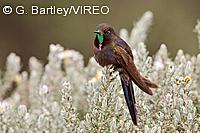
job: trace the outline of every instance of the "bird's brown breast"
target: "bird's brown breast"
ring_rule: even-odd
[[[95,59],[100,65],[104,67],[105,66],[111,65],[111,64],[115,66],[117,66],[118,63],[117,62],[114,56],[112,45],[108,45],[106,46],[101,50],[97,49],[99,48],[94,47],[94,55]]]

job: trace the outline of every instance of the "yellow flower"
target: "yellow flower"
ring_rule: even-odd
[[[187,85],[191,79],[191,77],[187,75],[186,77],[185,75],[184,81]]]
[[[187,75],[188,76],[176,78],[176,83],[179,84],[187,85],[191,79],[191,77]]]

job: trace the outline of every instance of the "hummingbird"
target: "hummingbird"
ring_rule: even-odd
[[[148,79],[142,76],[138,70],[137,69],[134,63],[134,59],[131,48],[129,46],[124,40],[117,35],[112,27],[105,23],[100,23],[102,24],[99,24],[94,32],[96,34],[93,47],[94,57],[97,63],[103,67],[106,66],[113,65],[114,69],[114,70],[119,72],[120,79],[124,94],[126,103],[127,103],[128,109],[132,119],[133,123],[137,126],[136,108],[135,106],[136,102],[135,98],[134,93],[132,82],[133,81],[141,90],[150,95],[154,95],[151,89],[149,88],[158,88],[158,86],[154,83],[153,83]]]

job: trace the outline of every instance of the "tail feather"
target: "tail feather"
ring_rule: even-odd
[[[149,79],[142,77],[142,79],[148,87],[153,88],[158,88],[158,86],[154,83],[152,83]]]
[[[126,83],[123,79],[122,77],[121,80],[121,81],[123,89],[126,102],[131,116],[132,120],[135,125],[137,125],[136,111],[135,104],[136,102],[135,101],[134,92],[132,84],[132,82],[130,79],[128,84],[126,84]]]

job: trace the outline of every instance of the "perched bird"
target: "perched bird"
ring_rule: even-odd
[[[149,88],[157,88],[158,86],[147,79],[141,76],[134,63],[134,58],[131,49],[126,42],[117,35],[112,27],[105,23],[100,23],[97,27],[96,31],[93,33],[96,33],[96,38],[95,36],[93,51],[94,49],[94,57],[97,62],[102,66],[105,67],[103,66],[113,65],[115,70],[119,72],[121,83],[124,93],[125,98],[131,117],[134,124],[137,125],[136,110],[135,106],[136,100],[135,102],[134,92],[132,84],[132,81],[142,90],[148,94],[151,95],[153,94],[151,89]]]

